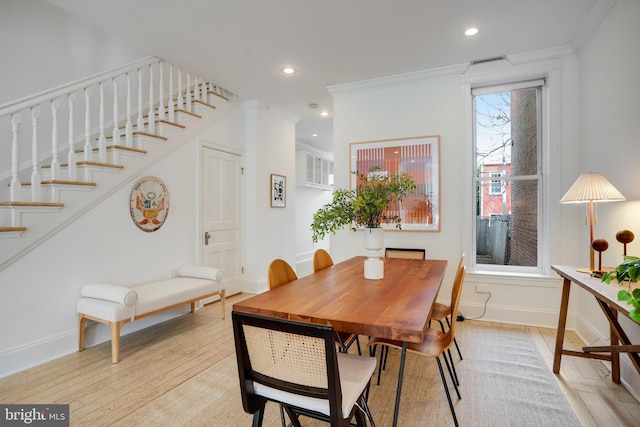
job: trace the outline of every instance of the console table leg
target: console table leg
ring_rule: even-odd
[[[561,301],[557,332],[553,368],[553,372],[559,375],[562,354],[564,337],[566,325],[566,320],[568,309],[570,291],[571,281],[564,277],[563,284],[562,297]]]

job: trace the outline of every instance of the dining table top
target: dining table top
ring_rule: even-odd
[[[368,257],[357,256],[336,264],[263,293],[234,304],[232,310],[248,313],[333,326],[338,331],[418,343],[423,341],[433,304],[436,299],[447,268],[447,260],[424,260],[393,258],[381,258],[384,263],[384,278],[376,280],[364,279],[364,263]]]

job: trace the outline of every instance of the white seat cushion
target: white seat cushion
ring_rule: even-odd
[[[180,302],[197,298],[207,294],[218,292],[220,288],[217,281],[186,277],[179,277],[177,278],[144,284],[133,288],[138,295],[138,300],[136,304],[136,315],[139,315],[162,309]]]
[[[348,417],[357,400],[369,381],[375,370],[376,363],[376,359],[372,357],[367,357],[338,353],[338,366],[341,384],[342,396],[342,413],[344,418]],[[321,413],[328,416],[330,415],[330,409],[328,400],[309,397],[294,394],[275,389],[271,387],[256,383],[254,383],[254,387],[256,394],[272,400]]]

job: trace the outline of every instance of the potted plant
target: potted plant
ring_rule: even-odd
[[[367,173],[355,171],[351,173],[357,176],[357,188],[348,190],[342,189],[335,190],[331,201],[319,209],[314,215],[311,227],[313,232],[312,239],[316,242],[346,226],[350,226],[353,231],[362,227],[366,228],[365,243],[370,258],[365,264],[365,278],[381,278],[383,273],[380,259],[376,261],[379,250],[383,248],[381,223],[395,224],[396,228],[401,228],[401,216],[387,213],[391,208],[399,205],[403,197],[414,191],[416,187],[415,180],[406,172],[391,173],[383,172],[379,166],[374,166]],[[372,240],[380,243],[366,243]],[[379,244],[379,248],[374,247]]]
[[[631,282],[637,281],[640,276],[640,258],[633,256],[624,256],[624,261],[617,266],[614,270],[604,273],[602,281],[610,285],[611,279],[616,279],[620,285],[627,281],[627,289],[619,291],[617,295],[619,301],[625,301],[634,307],[629,313],[629,317],[633,319],[635,322],[640,323],[640,288],[631,290]]]

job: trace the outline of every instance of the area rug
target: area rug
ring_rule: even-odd
[[[460,381],[461,400],[456,400],[454,389],[450,387],[460,426],[563,426],[581,426],[550,370],[544,362],[531,336],[522,328],[495,328],[479,322],[461,323],[458,339],[464,359],[460,362],[454,348],[453,356]],[[242,408],[235,357],[232,352],[228,357],[174,389],[165,395],[120,421],[130,425],[164,425],[166,420],[172,420],[171,425],[208,426],[251,426],[251,415],[245,414]],[[453,422],[435,360],[409,354],[407,358],[398,426],[452,426]],[[380,385],[375,384],[375,373],[370,392],[370,408],[377,426],[386,427],[392,424],[398,370],[399,350],[391,350],[386,370],[382,373]],[[280,419],[277,404],[268,403],[263,426],[280,426]],[[327,426],[315,420],[303,419],[303,426]]]

